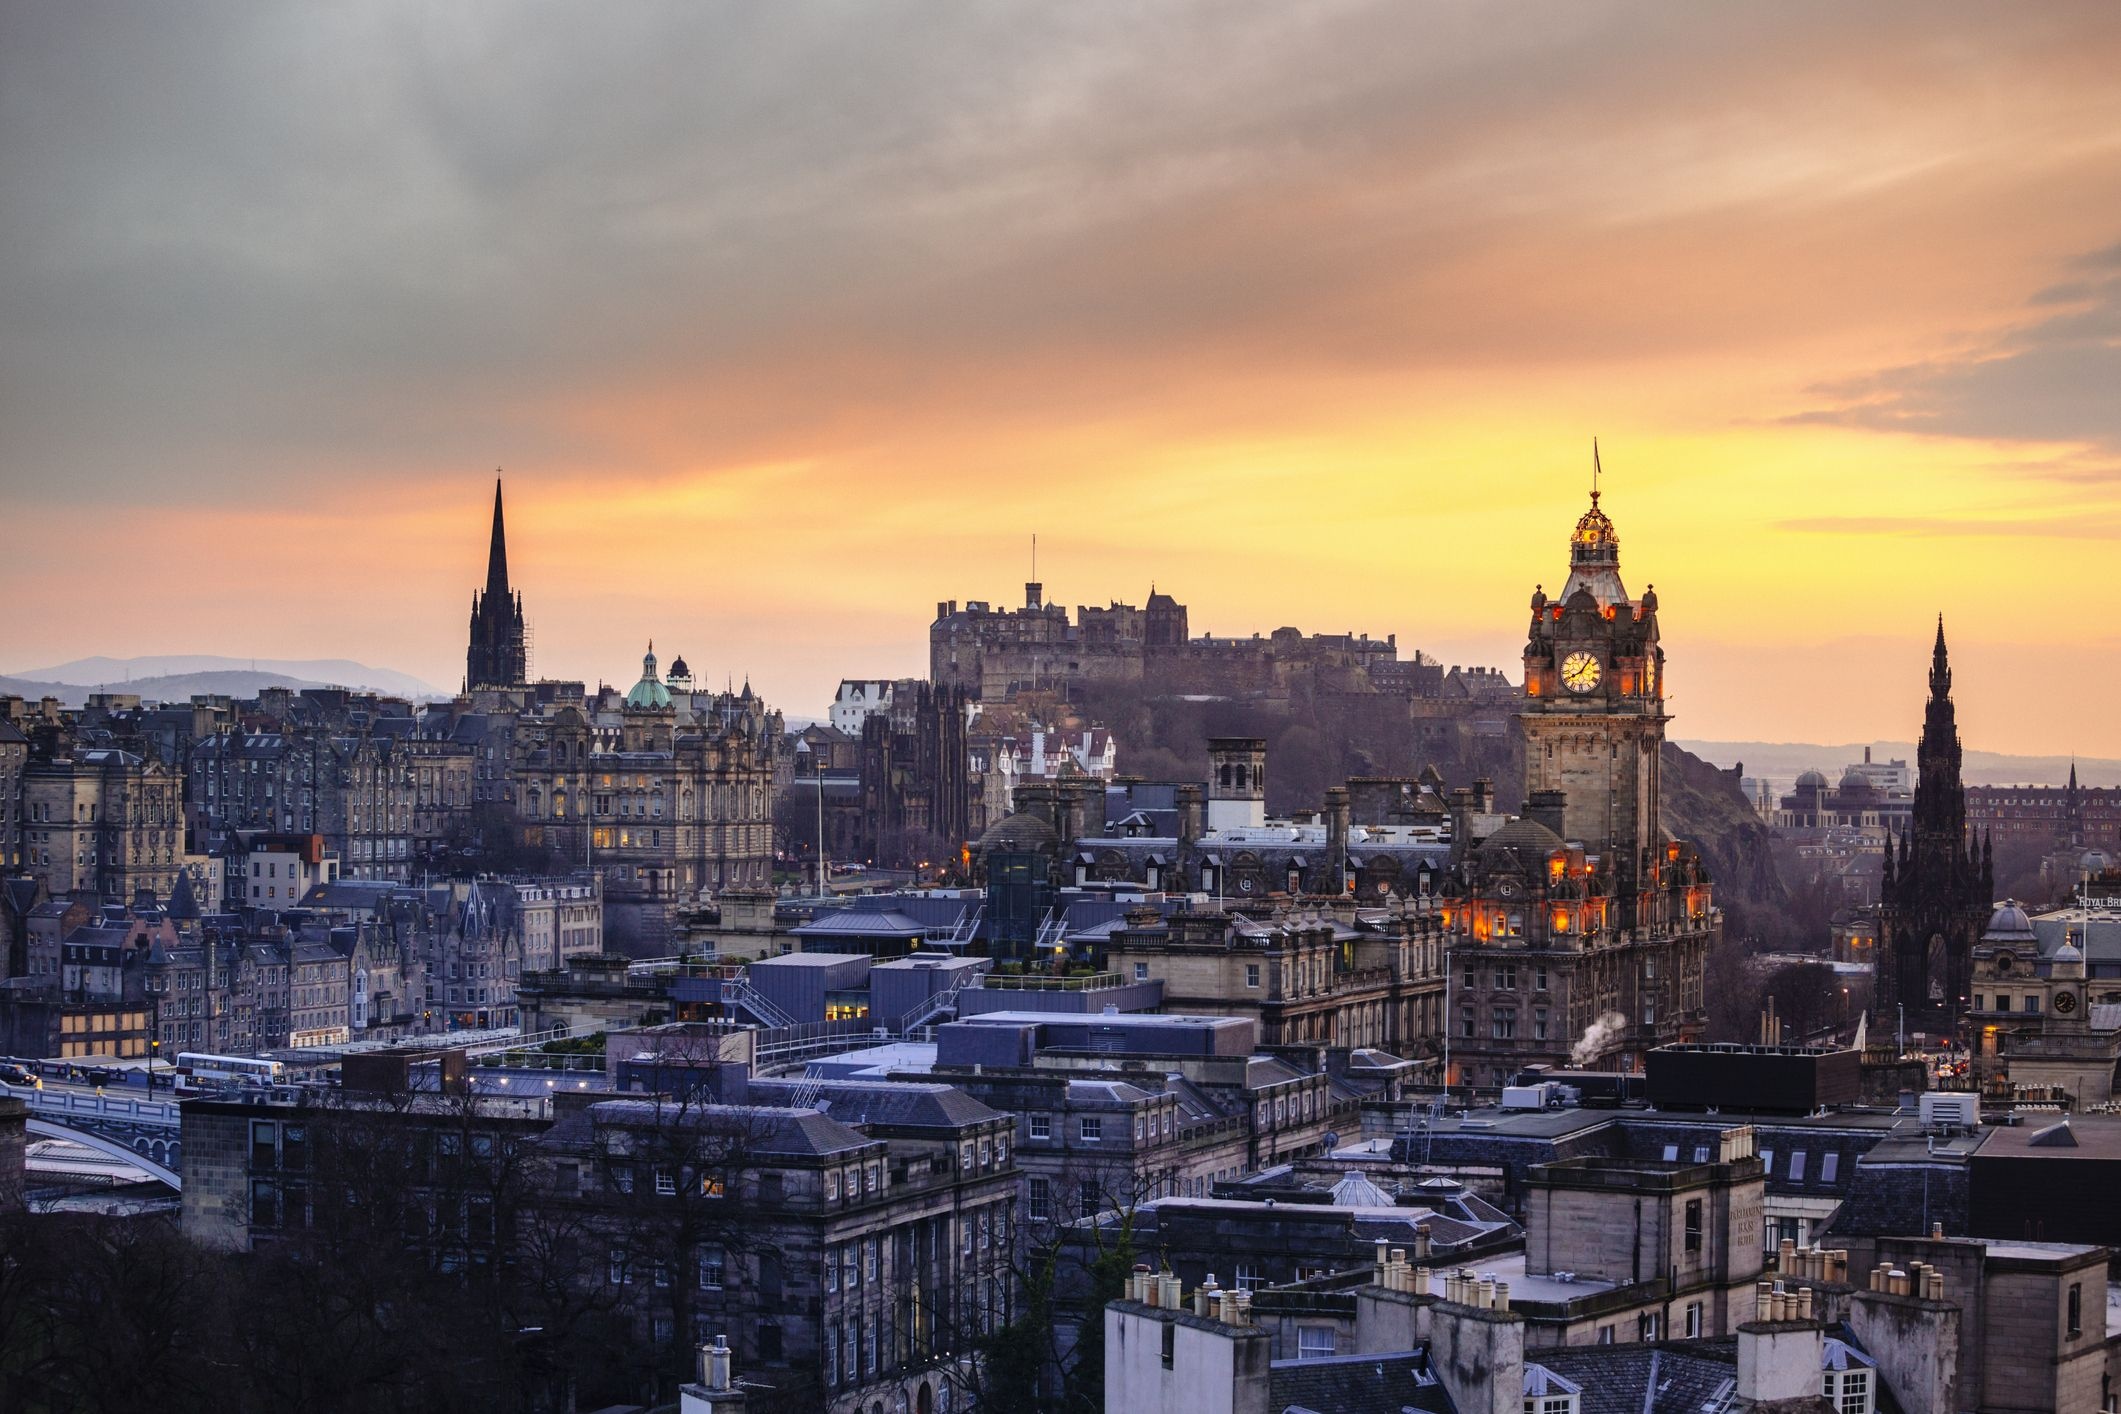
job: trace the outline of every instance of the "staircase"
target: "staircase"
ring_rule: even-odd
[[[956,968],[956,974],[946,988],[923,999],[899,1018],[891,1030],[903,1039],[912,1031],[925,1025],[944,1011],[954,1009],[960,992],[979,974],[971,967]]]
[[[762,994],[746,978],[731,978],[723,981],[721,989],[723,1003],[742,1007],[765,1026],[777,1028],[792,1028],[798,1024],[795,1018]]]

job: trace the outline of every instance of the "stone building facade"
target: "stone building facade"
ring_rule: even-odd
[[[1661,751],[1668,719],[1654,587],[1633,601],[1621,580],[1618,534],[1594,493],[1570,538],[1570,574],[1556,600],[1535,589],[1524,663],[1524,730],[1528,800],[1523,818],[1494,825],[1489,802],[1454,792],[1452,844],[1455,872],[1443,891],[1455,981],[1450,1020],[1453,1079],[1492,1087],[1530,1061],[1629,1069],[1653,1046],[1697,1038],[1706,1016],[1702,990],[1706,961],[1722,930],[1706,870],[1694,848],[1666,837],[1661,824]]]
[[[183,863],[185,840],[181,775],[159,761],[117,748],[88,748],[30,761],[23,774],[21,827],[26,868],[52,896],[84,891],[127,902],[142,890],[160,898],[173,888]]]
[[[745,684],[741,692],[696,692],[683,658],[672,661],[670,682],[662,680],[651,644],[640,678],[622,699],[588,712],[568,706],[517,722],[512,780],[521,839],[567,860],[586,860],[603,878],[607,934],[615,942],[653,949],[672,936],[674,910],[719,889],[769,887],[772,881],[773,811],[785,731],[781,713],[770,709]]]

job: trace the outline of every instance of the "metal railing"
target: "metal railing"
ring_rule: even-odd
[[[978,973],[974,967],[957,968],[957,973],[945,988],[920,1001],[903,1013],[891,1029],[896,1034],[903,1037],[910,1031],[923,1026],[944,1010],[955,1007],[959,995]]]
[[[1082,976],[1054,976],[1042,974],[1012,974],[988,973],[981,978],[982,989],[1040,991],[1099,991],[1128,985],[1128,980],[1117,973],[1103,972]]]
[[[961,916],[960,922],[946,941],[946,945],[954,948],[966,946],[975,939],[984,916],[985,903],[982,899],[973,909]]]
[[[0,1092],[16,1095],[27,1100],[33,1110],[44,1113],[99,1117],[153,1125],[176,1127],[181,1121],[179,1106],[174,1103],[8,1086],[0,1083]]]
[[[1041,926],[1034,940],[1033,947],[1039,950],[1058,946],[1062,943],[1065,930],[1065,914],[1057,909],[1051,912]]]
[[[770,1027],[783,1028],[799,1025],[794,1017],[761,993],[745,978],[724,979],[722,990],[723,1003],[741,1006]]]

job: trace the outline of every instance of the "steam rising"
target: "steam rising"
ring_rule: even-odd
[[[1618,1041],[1625,1029],[1627,1019],[1618,1011],[1607,1011],[1593,1022],[1571,1049],[1571,1063],[1577,1066],[1587,1065],[1600,1054]]]

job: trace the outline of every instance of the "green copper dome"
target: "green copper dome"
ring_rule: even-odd
[[[625,707],[629,709],[651,710],[669,708],[672,703],[671,695],[667,687],[660,681],[657,670],[657,661],[651,642],[643,660],[642,676],[625,697]]]

